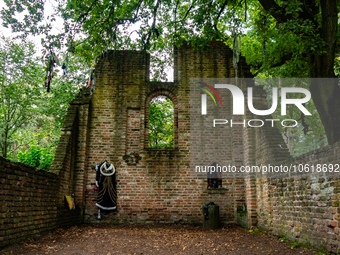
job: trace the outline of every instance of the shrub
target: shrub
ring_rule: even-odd
[[[25,152],[19,152],[17,156],[18,161],[24,163],[37,167],[44,169],[48,171],[53,161],[55,152],[55,147],[41,147],[37,145],[30,145],[29,149],[24,151]]]

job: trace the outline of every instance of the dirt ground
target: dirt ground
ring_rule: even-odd
[[[238,226],[232,225],[220,229],[215,231],[204,231],[202,227],[184,226],[132,226],[110,225],[99,224],[101,225],[85,225],[77,226],[66,229],[59,229],[48,235],[32,240],[15,245],[6,247],[0,254],[40,254],[62,254],[75,255],[94,254],[99,255],[128,254],[136,254],[140,255],[159,254],[163,255],[168,254],[243,254],[249,255],[254,254],[283,254],[287,255],[306,254],[320,254],[315,251],[301,247],[293,247],[292,243],[288,241],[284,242],[277,237],[268,235],[264,232],[258,234],[258,231],[250,232]]]

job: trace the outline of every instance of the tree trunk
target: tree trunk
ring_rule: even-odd
[[[316,55],[310,54],[309,58],[310,74],[312,78],[334,78],[332,79],[312,79],[310,87],[311,95],[325,130],[328,142],[330,144],[340,141],[340,87],[334,73],[334,63],[337,35],[338,22],[336,0],[322,0],[320,2],[322,18],[322,22],[320,30],[320,37],[326,42],[325,53],[321,55]]]
[[[321,0],[320,3],[321,14],[322,20],[319,28],[315,31],[327,45],[324,48],[324,53],[317,53],[310,50],[308,54],[309,68],[311,78],[335,78],[334,69],[334,62],[337,39],[338,20],[337,9],[337,0]],[[340,141],[340,88],[336,79],[327,79],[323,80],[319,79],[311,79],[310,89],[311,95],[325,130],[327,138],[329,144],[333,144]],[[285,13],[283,8],[278,5],[274,0],[259,0],[264,9],[268,11],[280,24],[294,18],[291,14]],[[311,21],[315,24],[318,24],[318,17],[319,7],[316,3],[316,1],[304,1],[304,11],[300,13],[301,17]],[[306,42],[308,42],[308,35],[306,38]]]
[[[338,79],[312,79],[310,89],[313,101],[320,116],[320,118],[324,127],[328,142],[330,145],[340,141],[340,87],[338,84]]]

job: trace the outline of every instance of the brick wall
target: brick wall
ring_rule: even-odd
[[[339,174],[316,173],[290,174],[271,177],[267,174],[252,174],[246,180],[246,195],[248,219],[248,227],[256,226],[270,231],[279,236],[285,236],[292,240],[316,247],[325,248],[330,252],[340,253],[338,249],[339,244],[338,235],[339,231],[338,218],[340,214],[339,205],[338,187],[340,187]],[[244,130],[244,142],[245,164],[254,165],[286,165],[291,166],[325,164],[340,164],[340,143],[307,153],[297,158],[292,158],[277,128],[268,125],[261,128],[248,128]],[[268,109],[265,94],[260,86],[254,88],[255,109]],[[272,116],[257,116],[255,118],[272,119]],[[252,118],[248,112],[248,118]]]
[[[57,188],[58,182],[55,174],[49,173],[43,170],[37,170],[36,168],[20,163],[15,163],[0,157],[0,181],[1,185],[0,194],[0,199],[1,205],[0,210],[1,214],[0,221],[0,247],[17,242],[44,232],[49,231],[55,228],[56,224],[57,211],[56,196],[54,192]]]
[[[195,179],[190,177],[190,78],[233,77],[235,72],[232,66],[232,51],[221,42],[216,42],[215,46],[211,45],[205,53],[195,50],[188,44],[174,49],[175,69],[175,82],[149,82],[149,55],[144,52],[132,51],[110,51],[99,59],[95,69],[96,81],[96,87],[92,96],[85,95],[90,101],[87,108],[87,113],[88,128],[84,122],[83,130],[86,130],[87,138],[80,140],[78,135],[78,147],[84,148],[81,158],[83,172],[79,173],[84,179],[86,189],[84,193],[85,209],[84,220],[95,224],[98,210],[95,205],[98,192],[94,191],[95,173],[92,167],[106,159],[116,167],[118,203],[117,210],[103,215],[101,222],[138,223],[183,223],[200,224],[202,220],[201,206],[210,202],[214,202],[220,205],[220,213],[222,223],[236,222],[236,208],[245,204],[244,185],[244,179],[223,179],[223,190],[207,190],[207,179]],[[174,148],[164,149],[158,149],[148,148],[148,105],[151,99],[159,95],[169,96],[174,105]],[[242,142],[242,128],[236,128],[233,133],[227,134],[230,139],[230,163],[242,164],[243,157]],[[143,158],[135,165],[128,164],[122,158],[134,151]],[[243,77],[250,77],[250,71],[242,57],[238,74]],[[76,163],[81,159],[77,150]],[[84,185],[78,183],[77,188]]]
[[[186,43],[179,48],[174,47],[174,82],[149,82],[149,55],[144,52],[132,51],[110,51],[100,58],[96,66],[96,88],[91,96],[88,90],[80,93],[76,100],[72,101],[64,124],[62,137],[53,169],[64,168],[71,172],[75,171],[75,192],[76,202],[84,207],[84,221],[92,223],[97,222],[97,209],[96,204],[97,193],[94,189],[95,177],[94,166],[105,159],[116,166],[118,202],[116,211],[102,215],[102,222],[137,223],[182,223],[201,224],[202,220],[201,206],[210,202],[219,204],[222,223],[237,222],[237,210],[247,203],[247,227],[256,226],[257,218],[256,179],[252,177],[247,179],[223,179],[223,190],[207,190],[207,180],[190,177],[190,146],[196,146],[190,143],[190,78],[230,78],[230,83],[235,83],[235,72],[232,62],[232,51],[221,42],[217,42],[202,52],[194,49]],[[259,133],[252,129],[237,126],[231,129],[224,129],[223,142],[227,151],[224,156],[232,166],[253,165],[259,156],[266,156],[268,161],[277,152],[269,153],[269,147],[279,134],[277,130],[271,131],[272,136],[266,137],[265,132]],[[148,148],[148,106],[151,99],[159,95],[169,96],[174,105],[174,148],[162,149]],[[259,88],[254,93],[257,97],[258,110],[267,105],[264,91]],[[242,57],[239,66],[239,77],[251,77],[249,69]],[[138,153],[142,159],[136,164],[124,161],[124,157],[132,152]],[[227,102],[227,115],[231,118],[231,98]],[[263,141],[261,148],[255,148],[256,136]],[[248,86],[254,86],[251,80],[249,84],[239,84],[244,92]],[[243,116],[235,116],[234,121],[242,121]],[[77,150],[73,151],[71,144],[77,144]],[[252,117],[248,112],[246,117]],[[263,152],[258,154],[258,149]]]
[[[82,162],[84,155],[81,145],[87,137],[86,129],[82,123],[86,123],[88,114],[83,114],[88,107],[88,103],[81,92],[71,104],[69,108],[63,124],[62,133],[56,152],[56,156],[49,172],[24,164],[10,161],[0,157],[0,247],[15,243],[50,231],[56,228],[82,223],[83,221],[84,198],[85,192],[82,185],[84,177],[83,167],[79,171],[79,165],[83,166]],[[74,195],[75,198],[76,210],[65,209],[64,198],[65,195]]]
[[[339,208],[340,190],[339,174],[319,173],[301,175],[284,178],[273,178],[269,179],[265,178],[259,179],[257,189],[259,226],[271,231],[275,234],[281,236],[285,236],[292,240],[316,247],[325,248],[330,252],[339,253],[339,222],[340,212]],[[333,145],[313,151],[294,159],[292,165],[306,164],[310,165],[325,164],[340,164],[340,142]],[[261,205],[265,202],[266,206]]]
[[[80,222],[79,217],[79,209],[72,211],[64,209],[64,203],[58,203],[58,193],[60,182],[60,178],[55,174],[21,163],[8,161],[0,156],[0,237],[0,248],[47,232],[59,227],[75,224]]]
[[[269,231],[278,236],[285,236],[291,240],[315,247],[325,248],[330,252],[339,253],[339,222],[340,212],[339,208],[340,190],[339,173],[305,173],[297,173],[283,174],[276,176],[269,176],[269,174],[250,174],[245,180],[245,187],[247,211],[247,222],[244,221],[244,215],[240,213],[240,223],[249,227],[259,227]],[[282,137],[276,127],[266,125],[261,128],[247,128],[243,130],[244,165],[285,165],[289,166],[327,164],[340,164],[340,143],[307,153],[297,158],[292,158]],[[260,85],[254,88],[254,108],[259,109],[268,109],[266,95]],[[243,118],[250,119],[255,118],[251,113],[247,112]],[[257,119],[272,119],[272,116],[256,116]]]

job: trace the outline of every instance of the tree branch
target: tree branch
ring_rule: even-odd
[[[259,0],[260,3],[266,11],[267,11],[280,23],[286,22],[287,20],[292,19],[292,16],[290,15],[286,15],[285,12],[284,8],[280,7],[274,0]]]
[[[87,16],[92,9],[94,5],[95,3],[96,5],[97,0],[94,0],[86,12],[81,14],[80,15],[77,20],[76,23],[80,21],[82,21],[80,20]]]
[[[226,6],[228,2],[228,0],[225,0],[221,7],[221,8],[215,20],[214,27],[216,31],[218,31],[217,27],[217,23],[220,17]]]
[[[181,19],[182,25],[184,21],[191,10],[195,3],[197,1],[195,0],[193,2],[186,13],[182,20]]]
[[[304,11],[300,13],[300,17],[303,19],[312,21],[315,27],[318,27],[318,24],[314,17],[319,12],[319,8],[317,7],[316,2],[315,0],[306,0],[302,3],[304,4],[301,6],[303,10]]]
[[[154,6],[153,15],[153,22],[148,33],[147,41],[146,42],[144,46],[144,50],[146,50],[148,48],[150,41],[151,36],[153,32],[155,29],[155,25],[157,16],[157,12],[160,2],[160,0],[158,0],[155,7]]]
[[[174,14],[174,20],[175,32],[176,34],[176,24],[177,12],[179,1],[180,0],[177,0],[175,9]]]

